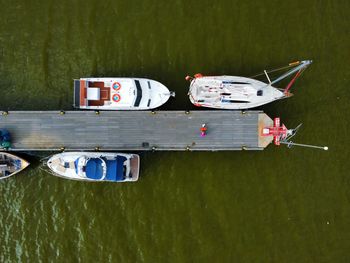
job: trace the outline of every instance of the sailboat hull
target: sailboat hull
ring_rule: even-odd
[[[193,79],[190,84],[189,97],[191,102],[196,106],[220,109],[227,109],[236,110],[253,108],[287,97],[284,93],[278,89],[273,87],[270,85],[257,80],[243,77],[231,76],[201,76]]]

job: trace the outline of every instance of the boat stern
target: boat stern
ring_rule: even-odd
[[[133,153],[130,159],[130,173],[131,177],[129,177],[128,181],[137,181],[139,177],[140,162],[140,158],[139,155]]]
[[[75,108],[79,108],[80,106],[80,99],[81,101],[80,96],[81,92],[80,85],[80,80],[75,79],[74,82],[74,89],[73,106]]]
[[[79,79],[74,79],[74,92],[73,103],[73,107],[79,109],[84,109],[88,108],[89,105],[88,100],[88,95],[87,97],[89,83],[88,79],[81,78]]]

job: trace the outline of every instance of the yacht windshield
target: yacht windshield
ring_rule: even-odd
[[[139,80],[135,80],[136,90],[136,99],[134,105],[136,107],[138,107],[140,104],[142,96],[142,90]]]

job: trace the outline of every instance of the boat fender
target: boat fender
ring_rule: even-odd
[[[115,82],[112,84],[112,88],[116,91],[119,91],[121,88],[121,84],[119,82]]]
[[[120,94],[114,94],[112,97],[112,98],[114,102],[118,102],[122,99],[121,98]]]
[[[200,78],[204,76],[200,73],[198,73],[193,76],[196,78]]]

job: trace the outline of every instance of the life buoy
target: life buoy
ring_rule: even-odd
[[[114,94],[112,97],[113,101],[115,102],[119,102],[121,100],[121,96],[118,94]]]
[[[119,91],[121,88],[121,84],[119,82],[115,82],[112,84],[112,88],[116,91]]]

